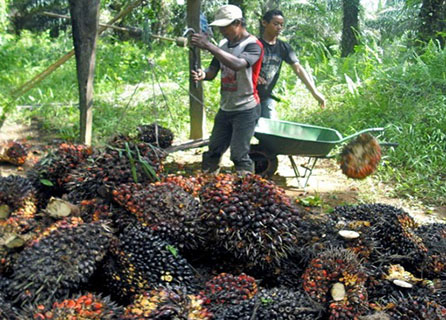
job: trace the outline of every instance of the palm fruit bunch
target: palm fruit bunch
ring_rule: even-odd
[[[245,274],[241,274],[237,276],[226,273],[222,273],[205,282],[205,288],[199,293],[203,298],[205,304],[209,306],[210,310],[217,310],[222,307],[226,307],[228,305],[235,305],[239,304],[243,301],[251,299],[257,294],[257,284],[254,278]]]
[[[391,206],[387,206],[381,211],[377,222],[373,223],[372,230],[372,235],[378,244],[373,253],[377,260],[381,259],[383,261],[387,260],[393,263],[400,263],[407,267],[411,270],[415,270],[417,265],[426,260],[428,252],[428,250],[423,241],[414,231],[419,226],[408,213],[402,210]]]
[[[209,229],[209,236],[215,242],[217,247],[223,248],[236,257],[257,266],[270,266],[275,265],[292,253],[299,241],[299,224],[301,219],[297,208],[291,205],[291,201],[284,191],[273,183],[256,175],[249,174],[244,176],[239,176],[227,174],[218,174],[214,179],[204,186],[200,192],[200,197],[204,211],[204,221]]]
[[[121,319],[124,311],[122,307],[118,306],[107,297],[104,298],[98,295],[89,292],[84,294],[79,294],[71,298],[54,302],[50,308],[44,305],[38,305],[28,308],[23,316],[27,319],[50,320],[117,320]]]
[[[421,296],[412,297],[411,295],[407,297],[402,297],[395,299],[391,307],[385,311],[390,316],[392,320],[442,320],[446,319],[446,307],[442,306],[434,301],[430,301],[428,298]]]
[[[111,233],[107,225],[97,222],[91,223],[60,224],[58,228],[48,231],[48,235],[37,239],[21,252],[14,266],[8,291],[12,297],[23,304],[48,304],[52,299],[67,298],[71,292],[79,289],[83,284],[87,283],[93,273],[97,268],[98,263],[103,259],[110,245]]]
[[[122,319],[177,319],[200,320],[205,320],[212,319],[212,314],[203,305],[203,301],[197,296],[192,294],[188,294],[186,290],[176,287],[172,288],[166,287],[158,287],[158,288],[138,294],[131,305],[127,306],[125,310],[125,314]]]
[[[163,166],[162,162],[166,155],[162,150],[145,143],[136,143],[124,140],[114,140],[113,143],[100,152],[91,157],[90,161],[82,166],[73,171],[68,181],[64,186],[69,192],[69,198],[75,202],[78,202],[99,197],[108,198],[113,189],[122,184],[134,182],[144,183],[158,180],[157,175],[163,170]]]
[[[416,235],[415,231],[418,225],[410,215],[402,209],[386,204],[375,203],[352,206],[343,206],[335,208],[333,215],[348,221],[352,220],[364,226],[361,230],[362,234],[367,234],[367,237],[371,237],[373,243],[374,243],[370,257],[371,262],[379,260],[389,263],[404,263],[412,268],[426,259],[428,250],[420,237]]]
[[[429,223],[421,226],[415,229],[415,233],[421,238],[428,249],[428,257],[422,264],[418,266],[421,272],[427,276],[436,277],[446,280],[446,223]]]
[[[291,290],[288,288],[277,287],[269,289],[262,289],[256,296],[251,299],[240,302],[239,304],[231,305],[216,312],[213,319],[218,320],[286,320],[290,319],[301,320],[309,320],[320,319],[321,307],[311,301],[303,291]]]
[[[169,183],[139,184],[130,183],[121,185],[112,192],[115,201],[136,217],[143,224],[159,234],[170,243],[181,249],[196,249],[203,241],[203,229],[200,216],[201,211],[199,201],[175,184]]]
[[[335,248],[321,253],[315,258],[311,260],[309,265],[302,276],[303,280],[303,289],[308,293],[311,298],[324,305],[328,304],[328,309],[329,319],[350,319],[362,315],[367,309],[367,294],[365,284],[367,276],[361,264],[354,253],[348,250]]]
[[[27,175],[37,190],[41,193],[42,201],[48,200],[50,196],[60,196],[66,192],[64,185],[70,178],[71,171],[87,160],[93,152],[90,146],[62,143],[56,148],[49,151],[47,155],[42,158],[34,165],[32,169],[27,172]]]
[[[168,286],[184,286],[190,288],[194,287],[196,282],[193,270],[187,261],[179,255],[176,248],[164,240],[158,235],[154,233],[151,229],[140,224],[135,224],[127,226],[120,235],[118,241],[114,242],[111,248],[111,254],[110,258],[105,265],[105,273],[110,293],[114,295],[119,301],[126,301],[136,294],[144,291],[151,290],[161,285]]]
[[[9,273],[12,266],[17,255],[17,251],[23,246],[38,224],[35,218],[37,208],[36,191],[29,180],[20,176],[11,175],[7,177],[0,177],[0,272]]]
[[[17,318],[18,312],[9,300],[6,294],[6,288],[8,287],[9,283],[9,279],[0,275],[0,319],[5,320],[16,320]]]
[[[138,134],[138,139],[147,143],[154,145],[163,149],[170,147],[174,138],[173,132],[169,129],[161,126],[156,123],[153,123],[149,125],[141,125],[137,128]]]
[[[181,175],[177,175],[169,174],[161,179],[162,182],[172,183],[179,186],[188,193],[194,197],[198,197],[200,192],[201,188],[213,178],[212,175],[201,174],[197,174],[193,176],[186,177]]]
[[[418,278],[408,272],[400,265],[391,265],[385,267],[375,266],[367,271],[369,277],[366,284],[369,298],[369,305],[372,310],[377,311],[384,311],[395,308],[395,304],[400,298],[409,299],[413,299],[413,297],[423,297],[432,302],[441,303],[441,293],[435,286],[432,281]]]
[[[343,149],[340,156],[340,166],[344,174],[351,178],[358,179],[363,179],[374,172],[381,159],[381,149],[377,140],[371,135],[367,133],[363,133],[346,145]]]
[[[0,162],[7,162],[14,165],[23,165],[26,161],[28,153],[29,147],[22,143],[14,141],[8,141],[5,146],[0,146]]]

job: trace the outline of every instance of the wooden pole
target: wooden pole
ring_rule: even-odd
[[[99,15],[99,10],[100,0],[69,0],[73,34],[73,41],[75,49],[77,71],[79,94],[80,124],[80,134],[81,142],[86,145],[91,145],[92,133],[92,123],[93,115],[92,111],[93,105],[93,85],[96,55],[96,47],[98,31]]]
[[[206,118],[203,101],[203,88],[201,82],[195,83],[190,77],[189,85],[190,95],[189,99],[190,103],[190,139],[198,139],[203,138],[205,131]],[[187,0],[187,26],[194,29],[196,32],[200,32],[200,14],[201,0]],[[195,68],[201,68],[201,63],[200,50],[197,48],[190,48],[189,57],[189,71]]]

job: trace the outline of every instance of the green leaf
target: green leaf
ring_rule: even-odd
[[[175,258],[178,256],[178,251],[175,247],[171,245],[167,245],[166,247],[172,254]]]
[[[40,181],[43,185],[47,186],[51,186],[51,187],[55,185],[49,180],[45,179],[40,179]]]

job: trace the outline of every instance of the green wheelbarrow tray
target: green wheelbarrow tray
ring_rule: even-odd
[[[318,158],[329,158],[330,151],[335,147],[363,133],[370,132],[381,132],[385,128],[371,128],[365,129],[348,136],[344,137],[335,129],[280,120],[276,120],[265,118],[260,118],[256,127],[254,136],[259,140],[259,144],[251,146],[251,151],[250,156],[254,160],[256,167],[256,173],[269,177],[272,176],[277,168],[277,155],[288,155],[292,164],[296,177],[306,178],[305,187]],[[305,170],[305,175],[299,173],[294,161],[293,156],[309,157],[307,165],[302,166]]]

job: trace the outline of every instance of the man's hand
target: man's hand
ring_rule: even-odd
[[[316,100],[318,101],[321,108],[324,109],[326,105],[326,101],[324,97],[320,92],[316,91],[313,95]]]
[[[191,46],[193,46],[197,47],[201,49],[209,49],[209,47],[211,44],[207,36],[208,35],[206,35],[202,33],[193,33],[190,38],[190,42]]]
[[[206,72],[204,70],[200,69],[196,70],[198,71],[192,70],[191,69],[192,80],[196,82],[204,80],[206,77]]]
[[[260,76],[258,78],[258,85],[263,85],[267,84],[267,83],[266,79]]]

